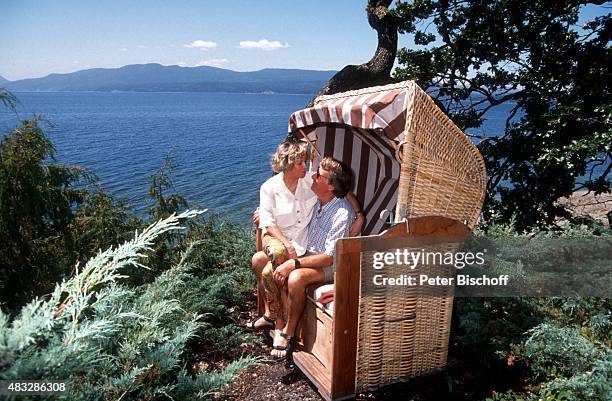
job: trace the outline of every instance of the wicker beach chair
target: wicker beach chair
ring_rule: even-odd
[[[300,325],[300,345],[294,355],[295,364],[312,380],[326,400],[349,397],[362,390],[403,380],[446,366],[453,298],[452,290],[424,298],[410,288],[372,287],[371,252],[393,246],[408,248],[421,246],[423,237],[449,237],[464,238],[477,223],[484,198],[486,181],[484,161],[474,145],[413,81],[318,97],[313,107],[294,112],[289,119],[289,132],[311,143],[315,149],[314,169],[323,156],[331,156],[351,166],[356,178],[354,191],[367,218],[362,237],[342,239],[336,243],[335,304],[333,313],[315,301],[311,293]],[[432,266],[419,266],[412,274],[425,271]],[[402,273],[396,265],[394,273]]]

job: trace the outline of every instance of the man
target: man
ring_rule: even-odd
[[[296,328],[304,308],[306,296],[305,289],[311,284],[333,280],[333,260],[335,253],[335,244],[337,239],[348,236],[350,227],[356,217],[350,204],[345,198],[350,188],[352,180],[350,169],[334,159],[327,157],[320,162],[317,172],[313,175],[312,191],[317,195],[318,204],[315,208],[308,230],[306,254],[301,257],[288,260],[277,267],[272,275],[278,284],[286,283],[288,292],[286,305],[287,311],[287,319],[283,330],[276,330],[272,356],[278,358],[284,357],[291,349]]]

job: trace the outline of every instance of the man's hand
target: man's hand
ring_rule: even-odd
[[[293,259],[291,259],[286,261],[282,264],[277,267],[274,272],[273,275],[274,280],[280,285],[284,284],[285,281],[293,270],[295,270],[295,263]]]
[[[365,218],[363,214],[364,213],[360,213],[356,215],[356,218],[352,224],[351,224],[349,232],[349,236],[352,237],[358,236],[362,229],[365,223]]]

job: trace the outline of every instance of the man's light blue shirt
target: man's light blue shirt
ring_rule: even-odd
[[[344,198],[339,198],[335,197],[321,208],[320,203],[316,205],[308,230],[307,249],[308,253],[324,254],[334,256],[336,240],[348,236],[350,227],[355,217],[353,210],[349,202]]]

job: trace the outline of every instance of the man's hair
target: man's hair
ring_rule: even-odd
[[[303,157],[307,159],[309,158],[308,144],[301,141],[287,141],[280,144],[271,158],[271,165],[274,172],[278,173],[287,171],[291,169],[296,161]]]
[[[329,181],[334,188],[333,192],[336,197],[340,198],[344,198],[351,189],[353,182],[353,174],[351,168],[339,161],[330,157],[325,157],[320,161],[319,167],[331,173]]]

